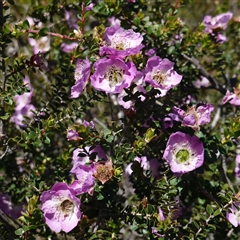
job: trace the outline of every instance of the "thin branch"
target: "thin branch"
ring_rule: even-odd
[[[206,69],[202,66],[201,65],[197,59],[193,58],[190,57],[183,53],[182,54],[182,55],[186,60],[190,62],[199,70],[200,74],[207,78],[209,80],[213,87],[215,89],[222,93],[224,96],[226,92],[226,89],[222,87],[212,75],[206,71]]]
[[[70,37],[67,35],[63,35],[58,33],[48,32],[47,34],[51,36],[60,37],[58,38],[67,39],[72,41],[76,41],[80,39],[76,38]],[[37,30],[29,29],[24,32],[29,33],[38,34],[40,30]]]
[[[231,181],[230,180],[227,175],[227,170],[226,157],[222,155],[221,156],[222,168],[224,176],[230,188],[235,192]]]
[[[0,160],[6,155],[9,149],[9,148],[8,144],[4,152],[0,157]]]
[[[14,222],[11,218],[4,214],[2,210],[0,208],[0,222],[2,222],[6,228],[6,229],[12,237],[12,239],[15,239],[16,235],[15,236],[14,231],[18,229],[19,228],[19,224],[18,226],[17,223]]]

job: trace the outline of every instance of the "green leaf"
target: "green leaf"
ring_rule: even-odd
[[[38,136],[37,135],[34,131],[30,131],[28,135],[29,137],[29,139],[34,139]]]
[[[23,23],[23,28],[25,29],[29,29],[30,26],[28,20],[25,20]]]
[[[9,112],[8,114],[7,112],[4,116],[0,116],[0,119],[5,120],[7,120],[10,116]]]
[[[43,27],[45,28],[41,28],[38,34],[40,36],[44,36],[48,35],[49,30],[47,29],[49,28]]]
[[[220,209],[217,209],[213,214],[214,217],[220,215],[218,214],[222,214],[221,213]]]
[[[44,139],[44,143],[49,144],[51,143],[51,141],[46,135],[45,141]]]
[[[213,212],[214,211],[211,205],[207,205],[206,209],[209,214],[211,215]]]
[[[24,232],[25,231],[21,228],[20,228],[16,230],[15,233],[15,234],[19,236],[23,234]]]

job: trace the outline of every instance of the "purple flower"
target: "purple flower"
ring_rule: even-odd
[[[227,212],[226,215],[227,220],[235,227],[238,227],[236,226],[240,225],[240,210],[237,208],[240,208],[240,203],[236,202],[235,201],[234,205],[232,203],[230,210],[232,212]],[[237,206],[234,206],[235,204]]]
[[[139,162],[142,168],[146,171],[151,171],[151,175],[155,178],[159,178],[160,176],[158,169],[160,165],[159,160],[155,158],[148,160],[146,156],[142,156],[141,158],[137,157],[134,158],[134,162],[135,161]],[[132,163],[131,163],[126,167],[125,172],[127,176],[130,176],[132,174],[133,170],[131,169]]]
[[[105,39],[107,45],[100,48],[100,56],[102,56],[105,54],[123,58],[130,55],[138,54],[143,47],[142,43],[143,39],[143,38],[140,33],[136,33],[131,29],[125,30],[119,25],[115,25],[107,28],[104,35],[104,41]]]
[[[79,135],[77,131],[73,129],[68,129],[67,132],[67,137],[68,141],[73,141],[82,140],[82,139]]]
[[[203,24],[205,25],[205,29],[204,31],[210,34],[215,37],[217,42],[222,43],[226,41],[227,40],[226,36],[222,35],[219,31],[223,30],[227,28],[228,23],[232,17],[232,13],[228,12],[216,16],[214,17],[208,16],[208,15],[204,17]]]
[[[108,18],[108,22],[110,23],[110,26],[120,26],[121,22],[121,21],[113,16],[113,17]]]
[[[220,30],[228,28],[227,27],[228,23],[232,17],[232,13],[228,12],[226,13],[225,13],[218,15],[214,17],[212,17],[208,15],[204,17],[203,23],[205,26],[205,31],[209,33],[213,33],[211,32]]]
[[[216,42],[217,42],[221,44],[227,41],[227,37],[226,36],[219,33],[218,33],[216,38]]]
[[[42,28],[42,24],[43,25],[41,21],[38,19],[27,16],[29,17],[26,18],[29,24],[29,26],[32,30],[34,28],[37,29],[35,28],[39,29]]]
[[[210,81],[205,77],[201,76],[201,79],[199,79],[193,82],[193,84],[196,88],[207,87],[211,85]]]
[[[80,200],[76,197],[73,189],[69,187],[66,183],[56,183],[51,190],[44,191],[40,197],[42,204],[41,209],[44,213],[45,223],[50,227],[52,231],[57,232],[63,231],[67,233],[77,226],[78,222],[81,218],[80,205]]]
[[[21,127],[25,127],[26,126],[22,121],[26,118],[24,117],[32,118],[34,114],[33,111],[35,111],[35,107],[31,104],[31,99],[33,95],[33,90],[30,84],[30,81],[28,77],[25,77],[24,81],[26,84],[26,85],[30,90],[30,92],[25,92],[24,94],[20,95],[15,95],[14,98],[15,103],[16,101],[15,112],[13,116],[12,115],[11,121],[14,121],[17,126]]]
[[[93,121],[87,122],[89,121],[83,120],[82,125],[86,127],[88,127],[92,129],[96,128],[95,127],[95,125]]]
[[[65,18],[70,28],[74,29],[78,29],[79,28],[78,23],[79,19],[77,15],[77,12],[75,10],[71,9],[72,10],[68,11],[66,9],[65,14]]]
[[[180,121],[179,116],[178,114],[170,113],[163,118],[163,124],[165,129],[170,128],[172,128],[174,125],[174,121],[180,122],[178,121]]]
[[[177,132],[172,134],[171,134],[168,140],[165,151],[164,150],[163,158],[167,161],[170,166],[172,172],[175,173],[180,176],[183,174],[194,170],[202,165],[204,161],[204,149],[203,144],[196,135],[192,136],[181,132]]]
[[[87,57],[86,60],[78,59],[77,62],[75,71],[74,76],[76,82],[74,86],[72,86],[71,91],[71,98],[77,98],[81,94],[83,90],[86,86],[90,75],[90,63]]]
[[[93,8],[95,4],[94,3],[90,3],[86,8],[85,6],[85,11],[89,11],[93,9],[91,8]]]
[[[61,45],[61,49],[62,51],[67,53],[71,52],[77,48],[78,44],[77,42],[73,42],[71,43],[67,44],[69,43],[62,43]]]
[[[182,120],[182,126],[190,127],[194,129],[195,131],[199,131],[200,130],[199,126],[210,122],[211,120],[211,114],[214,110],[214,107],[210,104],[206,103],[208,104],[204,104],[197,107],[195,106],[192,107],[187,109],[187,111],[183,111],[182,109],[175,107],[173,109],[174,113],[177,113]]]
[[[95,183],[95,179],[93,176],[96,171],[95,169],[95,165],[93,164],[89,165],[91,166],[83,165],[79,164],[77,167],[70,171],[70,173],[75,174],[77,179],[69,186],[75,191],[76,195],[79,195],[88,192],[90,195],[93,191]]]
[[[128,88],[131,84],[135,77],[137,72],[135,65],[131,62],[126,63],[122,60],[117,58],[112,58],[108,59],[104,58],[106,59],[101,59],[99,60],[94,64],[95,72],[90,78],[91,78],[91,82],[92,86],[98,90],[103,91],[107,93],[121,93],[124,88]]]
[[[133,93],[140,92],[138,93],[144,93],[140,95],[137,97],[142,101],[146,100],[144,95],[146,92],[146,91],[142,85],[143,81],[143,74],[141,72],[137,72],[136,74],[136,78],[135,78],[134,82],[136,85],[133,90]],[[125,101],[123,99],[126,95],[127,97],[127,93],[124,91],[122,91],[118,96],[118,100],[117,98],[119,105],[121,105],[123,108],[128,109],[132,108],[134,109],[135,102],[130,99],[131,100]]]
[[[161,59],[160,57],[156,56],[150,58],[147,62],[145,71],[146,75],[145,77],[145,81],[149,83],[154,87],[160,89],[161,93],[160,97],[161,96],[165,96],[168,91],[172,88],[180,83],[182,79],[182,76],[177,73],[173,70],[174,63],[165,58],[166,59]]]
[[[5,214],[10,216],[14,219],[16,219],[20,217],[21,215],[21,211],[23,211],[24,210],[22,205],[13,205],[13,204],[10,199],[10,197],[6,194],[1,194],[0,192],[0,208],[3,212]]]
[[[236,176],[236,177],[240,178],[240,153],[238,154],[237,154],[235,162],[236,162],[235,172]]]
[[[159,219],[160,221],[164,221],[166,218],[164,215],[162,210],[160,206],[158,207],[159,213]]]
[[[71,173],[75,173],[79,165],[83,165],[90,164],[94,162],[96,162],[100,160],[107,160],[107,156],[99,145],[98,145],[90,150],[90,147],[88,146],[83,149],[78,148],[74,150],[72,159],[73,167],[71,170]]]
[[[33,48],[33,50],[34,54],[38,54],[40,52],[46,52],[50,50],[50,38],[47,36],[45,36],[38,39],[30,38],[28,38],[29,45],[30,44]]]
[[[152,48],[150,49],[146,52],[145,53],[146,56],[152,57],[156,55],[156,49]]]
[[[228,102],[232,105],[239,106],[240,106],[240,88],[235,88],[234,91],[234,93],[229,92],[229,90],[227,90],[227,92],[222,101],[222,104],[224,104]]]

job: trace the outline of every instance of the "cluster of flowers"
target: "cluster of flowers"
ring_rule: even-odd
[[[173,68],[174,63],[167,59],[162,59],[157,56],[150,57],[147,62],[146,67],[143,71],[138,71],[134,63],[128,60],[130,55],[138,54],[143,47],[142,43],[143,39],[141,35],[131,30],[125,30],[117,24],[107,28],[104,37],[106,44],[100,48],[100,54],[103,58],[96,61],[94,65],[94,73],[90,76],[91,68],[91,64],[87,57],[85,60],[78,59],[74,76],[76,81],[75,85],[71,89],[71,97],[76,98],[80,96],[87,84],[90,77],[92,86],[97,90],[112,94],[118,94],[119,103],[125,108],[134,108],[134,103],[130,101],[124,102],[123,98],[125,94],[124,89],[129,87],[133,82],[137,85],[134,90],[142,93],[141,100],[144,101],[146,91],[144,87],[146,83],[150,84],[152,87],[161,90],[157,97],[161,97],[166,95],[168,91],[181,82],[182,78]],[[43,193],[41,197],[43,211],[46,222],[52,230],[59,232],[61,229],[66,232],[70,231],[77,223],[81,216],[79,208],[81,203],[75,196],[88,192],[90,195],[93,192],[95,179],[98,179],[103,184],[112,177],[112,163],[106,156],[98,145],[94,148],[76,149],[73,154],[73,167],[70,172],[76,175],[77,179],[69,186],[64,183],[58,183],[54,185],[52,189]],[[177,132],[172,134],[169,138],[163,157],[169,164],[172,172],[179,176],[185,173],[193,170],[201,166],[204,160],[204,149],[203,144],[196,135],[191,136],[181,132]],[[199,131],[199,126],[210,122],[210,115],[214,109],[211,104],[203,104],[203,105],[190,108],[186,112],[178,108],[174,109],[173,114],[178,121],[182,121],[182,126],[192,127],[195,131]],[[136,157],[135,160],[140,162],[142,167],[146,170],[152,170],[153,177],[158,177],[157,171],[159,164],[157,159],[153,159],[148,161],[146,157],[140,158]],[[77,140],[79,137],[77,132],[71,129],[68,133],[69,140]],[[126,172],[131,175],[131,165],[128,165]],[[95,154],[95,160],[90,160],[93,153]],[[71,229],[69,223],[71,220]]]
[[[69,232],[76,227],[82,215],[80,208],[80,201],[77,196],[86,193],[93,194],[96,179],[100,181],[103,184],[112,178],[113,174],[113,170],[112,161],[108,159],[102,148],[99,145],[95,147],[86,147],[83,149],[78,148],[73,151],[73,166],[70,172],[71,174],[76,176],[76,179],[69,185],[62,182],[56,183],[51,190],[45,191],[41,195],[40,199],[42,203],[42,209],[46,223],[53,231],[58,232],[62,230],[65,232]],[[69,130],[68,133],[69,140],[75,140],[78,134],[73,133],[75,130]]]

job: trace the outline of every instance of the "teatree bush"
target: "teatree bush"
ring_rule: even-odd
[[[240,27],[238,3],[232,5],[185,1],[50,1],[17,1],[9,0],[0,2],[1,40],[1,53],[0,172],[0,239],[235,239],[239,239],[238,217],[239,195],[239,168],[238,164],[240,127],[239,104],[239,53]],[[215,16],[227,12],[227,20],[212,21],[210,26],[203,23],[205,15]],[[131,47],[125,52],[126,46]],[[117,30],[119,35],[114,35]]]

